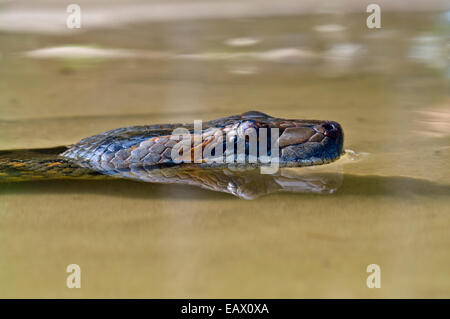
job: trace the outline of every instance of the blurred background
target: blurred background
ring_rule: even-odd
[[[122,126],[212,119],[256,109],[276,117],[338,120],[345,130],[345,148],[365,156],[359,161],[342,163],[344,185],[333,195],[275,194],[249,202],[195,188],[121,181],[52,181],[2,184],[0,188],[0,297],[241,297],[245,298],[356,297],[450,297],[449,211],[450,157],[449,48],[450,14],[448,1],[373,1],[381,7],[381,28],[368,29],[366,8],[372,1],[217,0],[203,1],[46,0],[36,1],[0,1],[0,149],[51,147],[71,144],[85,137]],[[65,267],[71,263],[79,264],[83,274],[82,289],[67,289]],[[370,289],[365,285],[367,264],[378,263],[382,271],[382,289]],[[71,3],[80,7],[80,28],[68,28],[72,11],[66,12]]]

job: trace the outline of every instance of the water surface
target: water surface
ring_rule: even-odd
[[[397,13],[383,15],[383,29],[369,31],[361,14],[270,17],[141,23],[111,30],[95,29],[73,34],[0,33],[0,149],[48,147],[71,144],[84,137],[122,126],[212,119],[255,109],[277,117],[337,120],[345,128],[345,148],[364,155],[358,161],[342,161],[343,185],[332,195],[320,195],[287,193],[270,195],[249,201],[188,186],[160,185],[123,181],[82,181],[64,180],[0,184],[0,297],[262,297],[450,297],[449,211],[450,169],[450,111],[448,93],[448,16],[440,13]],[[65,267],[74,262],[82,268],[82,289],[67,289]],[[382,268],[382,289],[368,289],[366,267],[374,262]]]

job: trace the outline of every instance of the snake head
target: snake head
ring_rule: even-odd
[[[296,125],[285,128],[281,133],[278,140],[280,149],[280,162],[290,166],[300,166],[315,165],[327,163],[339,158],[343,150],[343,132],[339,123],[331,121],[292,121]]]

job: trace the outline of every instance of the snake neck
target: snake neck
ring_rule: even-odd
[[[0,182],[29,181],[47,179],[70,178],[84,179],[103,178],[108,177],[90,169],[82,167],[71,161],[60,156],[61,153],[68,149],[66,146],[41,149],[25,149],[0,151]]]

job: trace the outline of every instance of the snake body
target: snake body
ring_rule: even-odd
[[[6,181],[60,178],[92,178],[119,177],[149,182],[193,184],[212,189],[221,190],[229,188],[230,178],[224,178],[231,175],[235,179],[246,174],[234,172],[226,174],[232,164],[226,161],[228,148],[224,153],[222,161],[208,161],[204,159],[198,161],[180,162],[173,159],[173,149],[180,143],[181,137],[174,138],[173,130],[182,128],[192,137],[188,157],[192,159],[196,148],[202,153],[208,148],[215,149],[222,143],[222,150],[231,144],[236,152],[239,136],[244,142],[244,164],[237,166],[256,167],[267,165],[261,158],[262,150],[257,148],[255,160],[250,164],[249,145],[252,133],[257,141],[267,138],[268,154],[273,153],[269,139],[274,139],[278,148],[278,166],[283,167],[293,167],[326,164],[339,158],[343,151],[343,130],[337,122],[329,121],[283,119],[273,117],[257,111],[252,111],[241,114],[218,119],[203,123],[199,132],[193,124],[170,124],[124,127],[88,137],[71,146],[37,150],[0,151],[0,180]],[[271,129],[277,129],[277,136],[270,136]],[[224,139],[216,139],[218,133],[223,135]],[[262,129],[270,133],[262,134]]]

